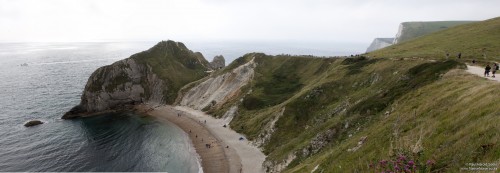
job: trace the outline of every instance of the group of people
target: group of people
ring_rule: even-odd
[[[492,67],[488,64],[487,66],[486,64],[484,76],[487,77],[491,76],[490,75],[490,70],[492,74],[491,78],[492,77],[495,78],[495,74],[498,69],[499,71],[499,65],[495,63],[493,63],[493,67]]]

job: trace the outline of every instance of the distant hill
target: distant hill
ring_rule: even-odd
[[[394,38],[375,38],[368,48],[367,48],[366,52],[370,52],[387,47],[388,46],[392,45],[393,41],[394,43]]]
[[[387,47],[391,45],[400,43],[420,37],[429,34],[454,27],[455,26],[476,22],[477,21],[429,21],[427,22],[404,22],[400,24],[398,32],[394,38],[375,38],[371,45],[367,49],[366,53],[370,52]]]
[[[476,22],[474,21],[429,21],[427,22],[405,22],[401,23],[398,32],[395,37],[393,44],[397,44],[400,43],[417,38],[418,37],[426,35],[432,33],[450,28],[456,26],[469,23]]]
[[[494,18],[485,21],[470,23],[454,27],[433,33],[414,39],[402,42],[393,46],[387,47],[383,49],[368,53],[369,56],[384,57],[412,57],[435,58],[445,58],[447,53],[452,57],[457,58],[458,53],[462,53],[462,58],[478,58],[486,60],[496,60],[500,59],[500,39],[496,39],[500,37],[500,18]]]

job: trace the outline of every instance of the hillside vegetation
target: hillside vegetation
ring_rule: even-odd
[[[201,78],[207,75],[206,71],[211,68],[209,63],[200,52],[193,52],[186,47],[182,42],[168,41],[162,41],[150,49],[141,53],[135,54],[130,57],[138,62],[152,67],[153,72],[161,79],[165,81],[168,89],[165,93],[166,103],[172,104],[177,96],[177,92],[185,85]]]
[[[486,21],[460,26],[368,54],[371,58],[364,57],[329,59],[294,56],[273,56],[257,53],[248,54],[240,58],[218,73],[224,73],[252,59],[256,62],[255,74],[251,82],[243,88],[239,95],[227,102],[211,108],[207,112],[217,117],[226,116],[232,106],[238,108],[230,124],[233,129],[244,134],[262,148],[267,157],[265,168],[270,172],[376,172],[395,167],[385,166],[380,163],[391,164],[402,158],[405,166],[411,163],[410,170],[421,172],[457,172],[468,163],[498,163],[500,156],[499,132],[500,110],[500,84],[466,73],[463,61],[443,58],[442,53],[433,52],[429,50],[438,50],[442,47],[453,48],[448,44],[462,43],[464,50],[473,50],[479,45],[487,50],[498,51],[499,44],[488,44],[497,40],[482,40],[473,35],[482,33],[481,38],[500,36],[498,30],[499,18]],[[468,58],[468,51],[461,51]]]
[[[458,53],[462,53],[462,58],[466,59],[487,60],[500,60],[500,39],[497,39],[500,34],[500,18],[494,18],[492,19],[480,22],[461,25],[445,30],[423,36],[417,39],[408,41],[369,53],[368,56],[377,57],[384,57],[388,58],[395,57],[399,58],[410,57],[416,57],[438,59],[445,59],[448,52],[451,58],[457,58]]]

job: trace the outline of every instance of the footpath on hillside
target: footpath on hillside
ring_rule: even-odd
[[[466,71],[472,74],[474,74],[478,76],[492,80],[499,82],[500,82],[500,75],[497,73],[500,73],[500,71],[497,71],[496,77],[495,78],[491,77],[492,75],[491,71],[490,73],[490,77],[484,77],[484,73],[485,71],[484,67],[480,67],[476,66],[467,65],[467,69]]]

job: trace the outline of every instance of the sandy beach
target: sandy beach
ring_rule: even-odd
[[[262,165],[265,159],[265,155],[256,147],[250,144],[243,135],[239,134],[227,127],[222,126],[228,123],[221,119],[216,119],[202,112],[186,107],[161,106],[153,108],[143,105],[137,107],[139,111],[157,118],[161,121],[168,121],[175,124],[188,134],[200,158],[204,173],[223,173],[227,172],[231,173],[246,172],[252,173],[257,172],[264,172]],[[245,140],[239,140],[242,136]]]

